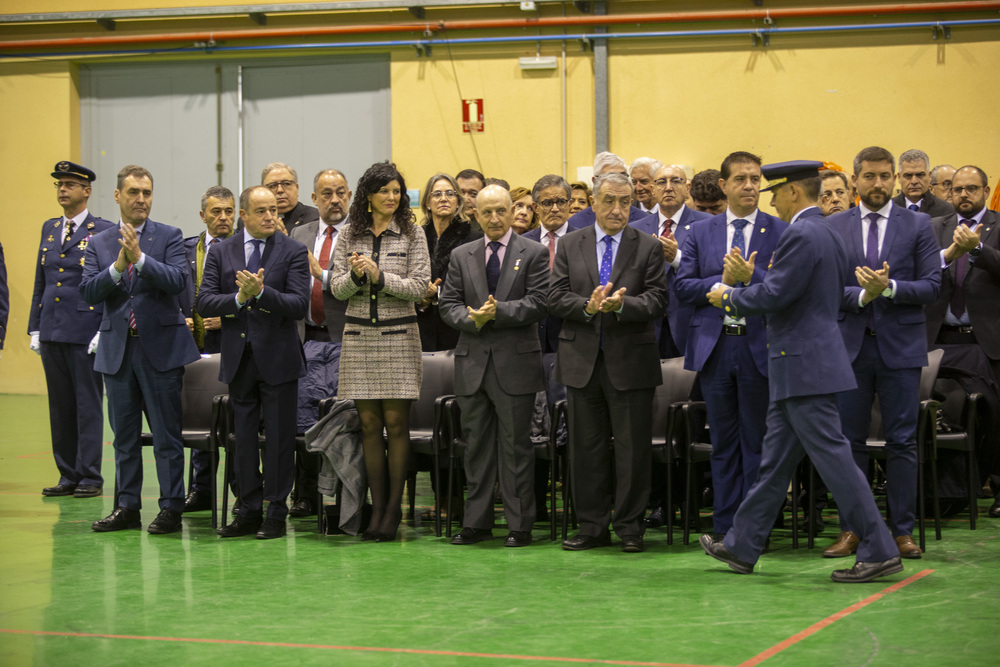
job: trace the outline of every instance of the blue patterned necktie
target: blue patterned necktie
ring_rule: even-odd
[[[260,267],[261,257],[261,252],[260,248],[264,241],[257,239],[251,239],[251,243],[253,244],[253,248],[247,262],[247,270],[252,273],[257,273]]]
[[[732,223],[734,227],[733,241],[731,247],[738,248],[745,259],[747,255],[745,240],[743,232],[744,227],[750,222],[744,219],[735,219]]]
[[[879,214],[873,212],[866,216],[870,222],[867,236],[866,265],[873,270],[879,270],[878,259],[879,255],[878,242],[878,226]]]
[[[486,274],[489,293],[495,295],[500,274],[500,262],[498,253],[502,243],[496,241],[492,241],[487,244],[491,253],[486,264]]]
[[[613,257],[613,246],[614,240],[610,235],[605,235],[602,240],[606,246],[602,258],[599,273],[599,281],[602,286],[608,283],[612,271]]]
[[[910,204],[907,208],[911,211],[918,212],[920,207],[916,204]]]

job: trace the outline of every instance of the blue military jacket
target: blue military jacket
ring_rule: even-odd
[[[101,304],[91,306],[80,296],[79,287],[82,278],[85,250],[91,237],[115,224],[89,213],[84,221],[74,232],[68,243],[62,245],[63,227],[62,217],[50,219],[43,223],[28,328],[28,332],[39,331],[41,341],[51,342],[85,344],[89,343],[97,331],[101,321],[103,308]]]

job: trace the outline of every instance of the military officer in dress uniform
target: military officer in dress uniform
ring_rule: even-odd
[[[114,224],[89,213],[87,204],[96,175],[92,170],[68,161],[57,163],[52,174],[59,204],[63,209],[63,215],[48,220],[43,224],[28,327],[31,349],[40,355],[47,383],[53,453],[60,476],[57,485],[41,490],[44,496],[91,497],[101,495],[103,488],[101,469],[103,433],[103,384],[101,374],[94,371],[93,357],[88,354],[88,347],[94,347],[102,313],[102,305],[91,306],[82,299],[78,289],[82,276],[85,250],[90,238]]]

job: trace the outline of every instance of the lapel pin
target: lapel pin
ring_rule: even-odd
[[[760,230],[760,234],[761,232],[762,234],[766,232],[766,228],[761,228]]]
[[[81,267],[83,267],[85,264],[85,258],[83,257],[81,257],[79,262]]]
[[[521,264],[521,260],[519,257],[515,262],[514,271],[515,271],[519,270],[520,262]]]
[[[61,221],[57,221],[56,223],[55,221],[54,227],[57,228],[61,225]]]
[[[95,226],[93,221],[92,221],[88,223],[87,228],[88,230],[92,230]]]

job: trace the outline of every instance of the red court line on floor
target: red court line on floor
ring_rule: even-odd
[[[219,639],[205,638],[185,638],[146,636],[120,635],[97,633],[86,633],[0,629],[0,633],[20,635],[115,639],[235,645],[276,647],[285,648],[302,648],[429,655],[453,657],[467,657],[543,661],[547,662],[600,664],[642,667],[715,667],[706,665],[618,660],[611,660],[550,656],[540,656],[451,651],[384,647],[349,646]]]
[[[891,593],[895,592],[908,585],[934,572],[934,570],[928,569],[915,574],[904,580],[890,586],[820,621],[800,632],[767,649],[759,654],[741,663],[738,667],[753,667],[812,635],[820,630]]]

